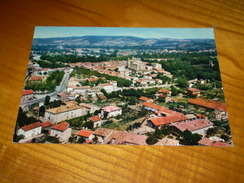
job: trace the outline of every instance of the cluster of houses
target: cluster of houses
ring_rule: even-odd
[[[68,64],[72,67],[77,66],[86,68],[92,70],[98,71],[99,73],[106,74],[119,77],[130,80],[134,85],[137,84],[142,86],[155,85],[159,85],[163,83],[164,82],[160,79],[156,79],[158,73],[161,73],[166,76],[170,78],[172,78],[173,77],[171,73],[167,71],[165,71],[159,63],[153,63],[149,65],[147,62],[143,62],[138,58],[132,57],[132,59],[128,59],[128,61],[116,61],[102,62],[94,63],[88,62],[80,63],[76,63]]]

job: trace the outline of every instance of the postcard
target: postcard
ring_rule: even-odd
[[[206,146],[227,147],[232,146],[232,139],[228,119],[227,107],[225,103],[224,94],[219,67],[213,29],[209,28],[138,28],[104,27],[40,27],[35,28],[34,36],[19,109],[15,131],[13,137],[13,142],[20,143],[90,144],[131,145],[193,146]]]

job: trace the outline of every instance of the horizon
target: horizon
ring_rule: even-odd
[[[95,36],[129,36],[142,38],[147,39],[203,39],[214,39],[214,28],[143,28],[137,27],[139,28],[131,27],[72,27],[50,26],[36,26],[34,32],[33,39],[44,38],[65,38],[72,37]]]

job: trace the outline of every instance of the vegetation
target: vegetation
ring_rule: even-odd
[[[56,87],[57,86],[59,85],[62,80],[62,79],[64,75],[64,71],[54,71],[56,72],[52,72],[47,78],[46,81],[42,82],[38,82],[28,81],[26,82],[25,89],[31,89],[35,91],[43,91],[41,92],[48,91],[54,91]]]

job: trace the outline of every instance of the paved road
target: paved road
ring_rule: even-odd
[[[139,89],[143,89],[156,88],[167,87],[169,87],[176,84],[164,84],[162,85],[149,86],[135,87],[121,87],[124,89],[137,89],[135,90]]]
[[[21,107],[24,108],[36,103],[42,102],[44,101],[46,96],[49,95],[51,97],[56,96],[58,92],[59,93],[65,91],[66,87],[67,87],[68,81],[70,76],[69,73],[65,73],[65,74],[59,86],[56,87],[56,91],[52,93],[48,94],[39,95],[35,95],[35,96],[37,99],[25,101],[20,104]]]

